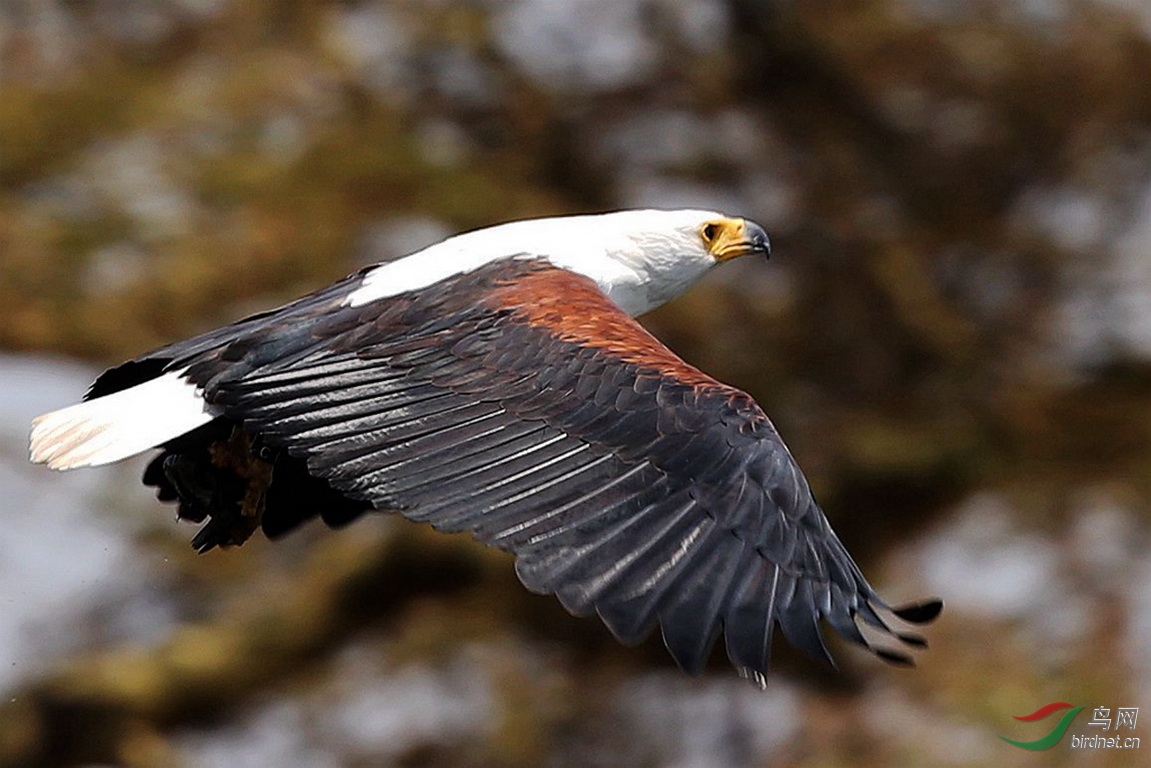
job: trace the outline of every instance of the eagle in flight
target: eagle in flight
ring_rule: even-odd
[[[921,636],[892,628],[892,617],[919,624],[936,618],[942,603],[932,599],[892,609],[876,594],[830,527],[798,466],[768,418],[750,396],[686,364],[632,318],[681,294],[711,267],[742,255],[769,256],[765,230],[749,220],[701,210],[633,211],[518,221],[458,235],[397,260],[370,266],[298,301],[133,359],[100,375],[79,404],[36,418],[31,435],[31,459],[57,469],[102,465],[159,447],[142,478],[164,500],[178,503],[179,517],[204,524],[192,542],[199,551],[242,543],[258,528],[274,539],[317,515],[331,527],[346,524],[368,511],[394,512],[444,531],[461,531],[514,554],[517,576],[532,592],[553,593],[573,615],[597,614],[620,641],[637,643],[658,624],[669,652],[686,672],[699,673],[721,631],[734,668],[763,685],[775,624],[792,644],[831,662],[819,629],[822,618],[838,633],[891,661],[911,663],[902,646],[924,646]]]

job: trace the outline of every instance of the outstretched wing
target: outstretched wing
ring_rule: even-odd
[[[165,368],[181,370],[227,418],[306,463],[307,472],[349,497],[447,531],[469,530],[480,541],[514,552],[518,576],[530,590],[555,594],[576,615],[596,613],[623,642],[637,642],[659,623],[669,650],[684,670],[699,672],[721,628],[734,666],[757,679],[766,673],[774,624],[794,645],[829,659],[818,628],[821,617],[846,638],[867,646],[856,618],[890,633],[875,609],[884,607],[831,529],[798,467],[767,417],[749,396],[689,367],[605,297],[590,280],[537,260],[507,259],[411,293],[350,308],[339,302],[340,292],[164,350]],[[939,606],[927,604],[903,610],[901,617],[916,621],[933,619]],[[890,659],[904,655],[876,650]]]

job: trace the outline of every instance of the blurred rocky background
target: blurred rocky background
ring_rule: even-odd
[[[399,0],[387,2],[300,0],[0,0],[0,641],[0,766],[594,766],[611,767],[1136,765],[1151,746],[1151,10],[1146,0]],[[838,673],[777,645],[775,669],[765,693],[736,678],[721,655],[699,680],[678,673],[655,637],[637,649],[620,648],[597,621],[570,619],[553,600],[520,589],[507,556],[394,519],[375,518],[334,534],[314,526],[281,542],[197,556],[187,544],[193,532],[137,484],[143,461],[59,476],[25,462],[29,418],[75,400],[102,366],[297,296],[368,263],[401,255],[456,231],[519,217],[642,206],[718,208],[763,222],[775,239],[774,261],[728,265],[683,299],[648,318],[649,326],[693,363],[753,393],[773,416],[841,534],[882,593],[894,602],[936,593],[948,602],[916,671],[899,670],[837,642]],[[1055,723],[1012,720],[1054,700],[1087,706],[1068,734],[1101,735],[1088,721],[1093,708],[1148,708],[1134,730],[1142,752],[1072,750],[1070,736],[1042,755],[1018,749],[997,738],[1038,739]]]

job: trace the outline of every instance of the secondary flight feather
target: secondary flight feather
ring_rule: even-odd
[[[515,555],[517,575],[531,591],[554,594],[575,615],[597,614],[622,642],[637,642],[658,626],[679,666],[698,674],[720,632],[735,669],[762,684],[769,667],[772,630],[777,624],[788,641],[828,661],[819,622],[892,662],[911,661],[899,646],[922,646],[921,637],[892,629],[891,617],[922,624],[939,614],[937,599],[891,609],[877,596],[828,524],[796,462],[754,399],[685,363],[632,319],[682,293],[709,268],[740,255],[769,255],[769,239],[758,224],[715,212],[642,210],[514,222],[453,237],[396,261],[375,265],[290,304],[147,354],[101,374],[79,404],[37,418],[31,436],[31,459],[57,469],[102,465],[159,447],[143,478],[163,500],[178,503],[179,517],[204,524],[192,542],[199,551],[242,543],[257,529],[274,538],[317,516],[331,526],[346,524],[369,511],[395,512],[445,531],[463,531]]]

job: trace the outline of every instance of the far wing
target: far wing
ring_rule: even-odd
[[[829,526],[798,467],[766,416],[750,397],[707,376],[679,359],[600,293],[591,281],[538,261],[506,260],[411,294],[277,325],[273,318],[208,351],[198,347],[176,362],[213,402],[265,441],[305,460],[309,472],[347,495],[447,531],[469,530],[481,541],[514,552],[518,576],[533,591],[555,594],[573,614],[597,613],[622,641],[637,642],[659,622],[669,649],[683,669],[699,672],[721,628],[732,663],[756,678],[767,671],[772,628],[776,623],[793,644],[827,658],[818,624],[821,617],[846,638],[868,646],[856,623],[856,616],[890,634],[875,609],[883,606]],[[932,603],[902,612],[910,620],[930,620],[939,608]],[[876,650],[901,661],[903,654]]]

